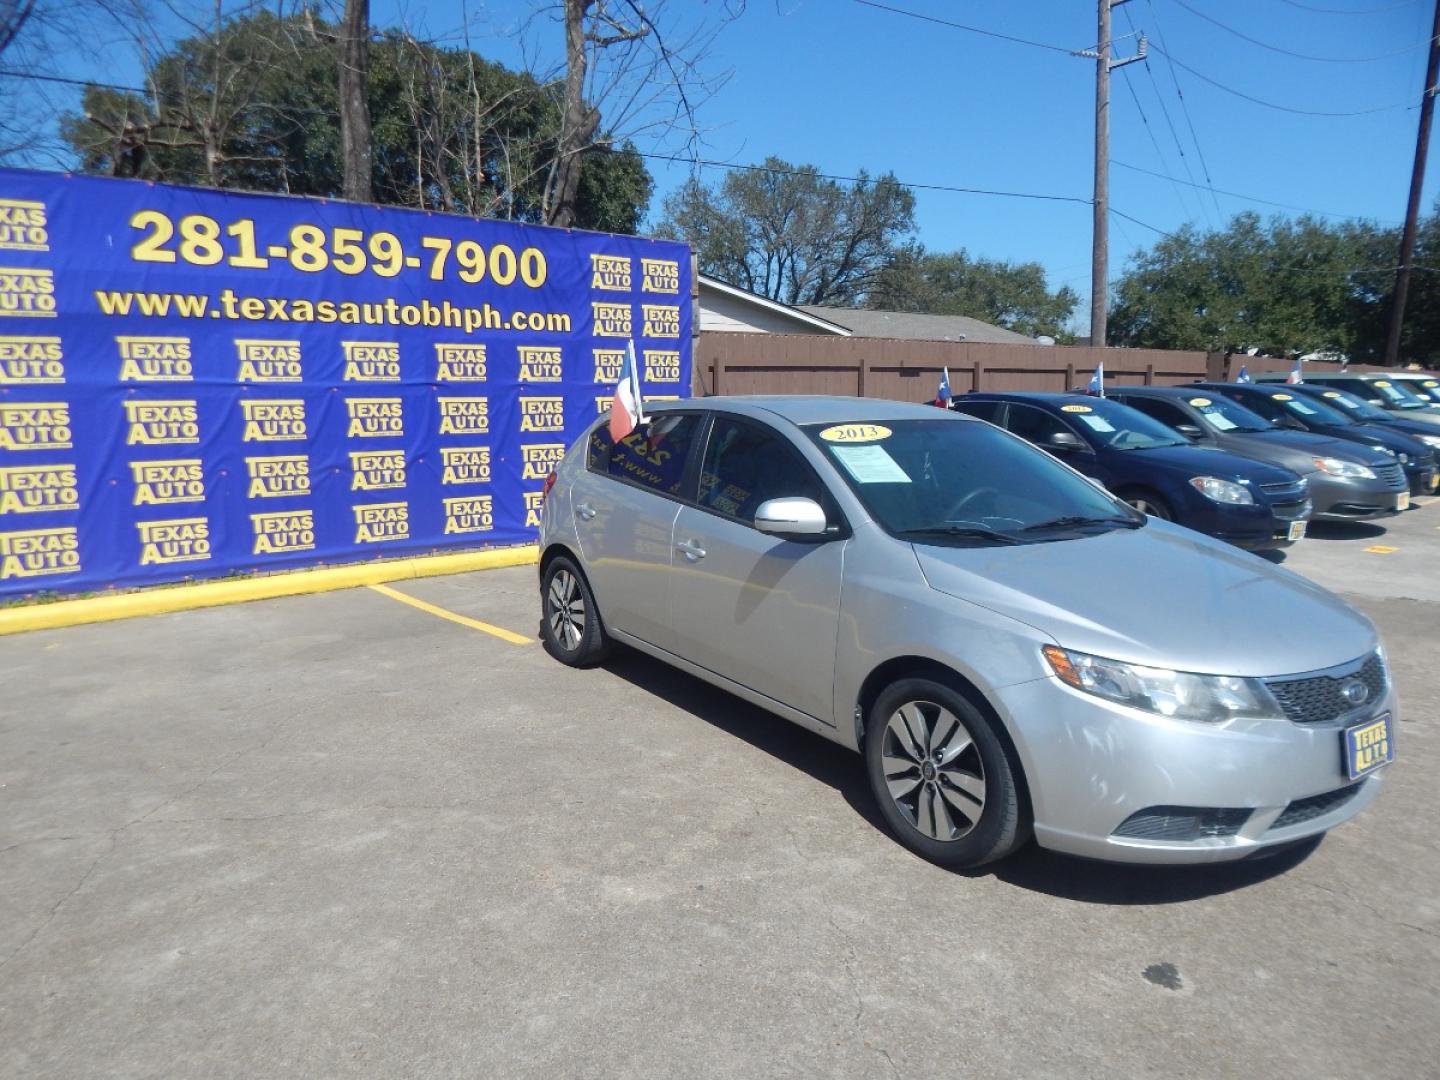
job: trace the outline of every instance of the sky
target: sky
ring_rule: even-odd
[[[1044,264],[1052,287],[1067,284],[1082,295],[1076,329],[1088,323],[1095,63],[1068,53],[1096,45],[1096,4],[1088,0],[874,0],[892,11],[856,0],[749,0],[714,40],[704,69],[729,81],[700,106],[701,158],[752,164],[772,155],[840,176],[891,172],[904,183],[1066,197],[1059,201],[916,188],[917,234],[928,249]],[[1149,58],[1113,72],[1111,121],[1111,280],[1122,271],[1128,257],[1185,223],[1211,229],[1246,208],[1265,214],[1310,211],[1398,224],[1406,207],[1433,6],[1429,0],[1130,0],[1113,11],[1117,55],[1134,54],[1133,29],[1149,37]],[[372,21],[381,27],[405,22],[417,36],[455,39],[462,23],[470,27],[472,48],[492,60],[544,69],[558,61],[563,43],[559,22],[528,18],[539,5],[523,0],[372,0]],[[55,57],[56,73],[124,81],[138,70],[125,49]],[[692,165],[650,160],[657,187],[649,222],[659,220],[661,200],[689,177]],[[682,24],[716,24],[728,6],[723,0],[669,0]],[[635,141],[644,152],[674,153],[679,145],[646,130]],[[1440,169],[1431,153],[1423,204],[1428,211],[1440,190]],[[717,183],[724,172],[703,167],[702,178]]]

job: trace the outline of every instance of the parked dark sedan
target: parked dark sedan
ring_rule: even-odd
[[[1312,520],[1362,520],[1397,513],[1394,483],[1381,478],[1386,466],[1394,464],[1395,456],[1383,450],[1314,433],[1279,427],[1239,403],[1217,394],[1198,393],[1194,387],[1126,387],[1109,392],[1109,399],[1129,405],[1184,435],[1193,445],[1212,447],[1293,470],[1307,480],[1314,509]]]
[[[1406,472],[1411,481],[1412,494],[1430,494],[1440,488],[1440,433],[1434,426],[1412,420],[1398,412],[1383,410],[1354,394],[1328,385],[1303,383],[1291,386],[1292,390],[1330,406],[1356,422],[1349,437],[1369,439],[1373,428],[1381,428],[1379,434],[1404,436],[1421,444],[1418,453],[1412,454],[1412,461],[1419,461],[1417,466],[1406,465]],[[1407,449],[1389,440],[1393,444],[1386,447],[1399,454]],[[1426,474],[1426,450],[1434,458]],[[1380,440],[1373,445],[1383,445]]]
[[[1299,393],[1296,386],[1269,384],[1196,383],[1195,388],[1221,395],[1236,401],[1280,427],[1326,435],[1377,447],[1391,452],[1395,457],[1385,471],[1387,479],[1398,473],[1401,479],[1395,488],[1407,493],[1428,482],[1429,474],[1434,467],[1433,456],[1425,445],[1407,436],[1395,433],[1382,426],[1358,423],[1340,410],[1309,394]]]
[[[1323,385],[1351,392],[1378,407],[1435,428],[1440,428],[1440,405],[1432,405],[1428,397],[1423,397],[1411,390],[1405,381],[1377,373],[1335,372],[1307,374],[1304,382],[1308,384]],[[1271,385],[1284,380],[1278,373],[1268,373],[1257,376],[1257,382]]]
[[[1135,410],[1112,400],[1076,394],[973,393],[954,399],[955,409],[995,424],[1043,448],[1082,473],[1097,480],[1136,509],[1250,549],[1285,548],[1302,537],[1312,509],[1305,480],[1290,470],[1256,462],[1221,451],[1190,446],[1181,435]]]

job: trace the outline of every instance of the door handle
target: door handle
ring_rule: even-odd
[[[596,509],[591,505],[584,503],[580,503],[575,506],[574,511],[577,517],[584,521],[588,521],[595,517],[597,513]]]
[[[701,547],[694,540],[685,540],[677,543],[676,547],[685,554],[686,558],[693,562],[704,558],[707,553],[705,549]]]

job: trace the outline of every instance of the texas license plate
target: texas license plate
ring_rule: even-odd
[[[1400,493],[1396,496],[1396,509],[1400,511],[1408,510],[1410,503],[1410,494],[1408,491]]]
[[[1394,745],[1391,729],[1391,714],[1385,714],[1378,718],[1347,728],[1343,733],[1343,745],[1347,775],[1350,780],[1355,780],[1390,763],[1394,757]]]
[[[1290,523],[1288,527],[1287,540],[1292,541],[1296,541],[1304,537],[1306,530],[1306,521],[1296,521]]]

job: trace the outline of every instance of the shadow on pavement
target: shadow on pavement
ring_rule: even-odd
[[[1324,540],[1367,540],[1385,536],[1388,530],[1382,525],[1370,522],[1328,521],[1311,521],[1307,528],[1306,538]]]
[[[1186,867],[1154,867],[1100,862],[1058,854],[1030,845],[1005,861],[969,871],[951,871],[962,877],[992,876],[1010,885],[1061,898],[1094,904],[1131,905],[1178,903],[1244,888],[1291,870],[1317,849],[1322,838],[1313,838],[1261,859]],[[614,675],[836,789],[859,816],[881,832],[887,831],[873,801],[860,758],[849,750],[657,660],[627,648],[620,648],[603,666]]]

